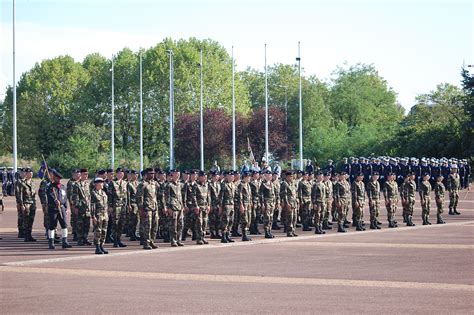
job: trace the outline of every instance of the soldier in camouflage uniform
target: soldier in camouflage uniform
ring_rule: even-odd
[[[128,235],[131,241],[137,241],[136,235],[139,219],[137,199],[138,175],[136,170],[129,170],[130,178],[127,182],[127,208],[129,220]]]
[[[220,207],[219,211],[220,213],[221,231],[222,235],[221,239],[221,243],[225,243],[234,242],[230,237],[229,232],[232,226],[233,222],[234,200],[236,189],[234,182],[234,175],[232,171],[224,172],[225,180],[221,183],[221,187],[219,197],[219,203]]]
[[[443,183],[443,176],[439,175],[437,178],[434,189],[437,208],[437,224],[442,224],[447,223],[443,220],[442,215],[444,211],[445,188],[445,187]]]
[[[430,182],[429,183],[430,177],[431,177],[429,173],[424,173],[422,179],[423,179],[419,186],[420,201],[422,208],[422,217],[423,225],[431,225],[430,220],[429,222],[430,206],[430,196],[432,188]]]
[[[323,217],[322,222],[322,230],[331,230],[332,228],[332,224],[329,220],[329,211],[331,210],[334,199],[333,196],[333,184],[331,180],[332,173],[328,172],[324,174],[323,183],[325,184],[326,188],[326,200],[325,198],[326,205],[325,205]]]
[[[153,177],[155,173],[153,168],[147,168],[145,171],[145,179],[138,184],[136,197],[139,210],[143,219],[143,232],[142,236],[143,240],[143,248],[147,250],[159,248],[154,241],[156,237],[158,226],[157,196],[156,191],[157,187]]]
[[[121,242],[121,238],[123,227],[125,221],[127,198],[127,183],[123,180],[124,174],[124,170],[120,167],[116,169],[116,180],[110,182],[108,189],[109,191],[109,204],[112,208],[113,227],[111,233],[113,237],[114,241],[114,247],[126,247],[126,245]]]
[[[248,237],[249,233],[249,228],[251,221],[251,208],[252,194],[251,189],[249,184],[251,175],[247,172],[242,173],[242,179],[237,189],[236,198],[240,213],[240,222],[242,233],[242,241],[251,241],[251,238]]]
[[[384,185],[383,191],[387,213],[387,217],[389,224],[389,228],[394,228],[398,226],[394,218],[397,209],[398,199],[398,186],[395,180],[395,173],[388,173],[388,178]]]
[[[211,199],[207,181],[207,174],[203,171],[198,172],[198,181],[194,187],[193,198],[191,201],[191,206],[190,211],[194,211],[196,218],[195,229],[197,234],[196,241],[197,245],[209,244],[205,237],[206,233],[206,223],[210,209]]]
[[[457,165],[453,164],[451,167],[451,173],[448,178],[447,183],[447,189],[449,192],[450,203],[449,204],[449,214],[452,215],[460,215],[461,213],[457,211],[457,206],[459,197],[460,183],[460,177],[458,173],[457,174],[458,169]]]
[[[309,172],[305,172],[302,178],[298,184],[298,198],[300,206],[300,210],[301,220],[303,227],[303,231],[311,231],[310,225],[312,208],[311,201],[311,192],[312,186],[309,180]]]
[[[405,176],[403,181],[399,188],[400,197],[402,201],[402,208],[403,210],[402,215],[403,219],[403,223],[407,223],[408,213],[409,213],[408,204],[405,200],[404,195],[405,187],[410,179],[410,173],[407,173]]]
[[[74,210],[76,217],[76,230],[78,243],[77,244],[78,246],[87,245],[92,245],[87,238],[90,228],[91,213],[90,209],[91,197],[89,188],[90,184],[88,180],[88,169],[80,169],[80,179],[73,184],[71,195],[71,204]]]
[[[239,233],[238,228],[240,224],[241,219],[240,215],[240,207],[237,200],[237,194],[233,197],[235,198],[234,203],[234,216],[231,234],[232,237],[241,237],[242,235],[243,234]],[[237,189],[240,184],[241,180],[240,177],[240,173],[234,171],[234,185]]]
[[[18,176],[16,179],[14,187],[17,209],[17,218],[18,238],[24,238],[25,236],[23,229],[23,213],[21,203],[20,191],[25,174],[23,170],[23,168],[22,168],[20,169],[19,170]]]
[[[370,229],[381,229],[378,223],[378,219],[380,204],[380,192],[381,194],[380,184],[378,180],[379,178],[379,174],[376,170],[372,175],[367,185],[367,195],[369,203],[370,219]]]
[[[326,205],[327,187],[323,181],[323,173],[318,171],[316,181],[313,185],[311,191],[311,196],[313,207],[313,220],[315,228],[315,234],[325,234],[325,231],[322,230],[322,222],[324,218],[325,211]]]
[[[48,210],[47,199],[46,190],[47,186],[51,181],[49,172],[47,172],[41,181],[38,191],[38,196],[39,196],[42,207],[43,215],[43,225],[45,229],[45,233],[47,240],[49,237],[48,229],[49,231],[48,222]]]
[[[211,239],[219,239],[222,237],[219,232],[220,227],[219,208],[219,196],[221,185],[219,179],[219,174],[216,170],[211,173],[211,180],[209,184],[209,191],[211,199],[211,208],[209,216],[209,228],[211,236]]]
[[[70,206],[71,212],[70,223],[72,231],[73,238],[73,242],[78,240],[77,235],[77,212],[74,208],[72,201],[72,192],[74,184],[78,181],[79,181],[81,174],[80,169],[74,169],[71,174],[71,179],[68,180],[66,187],[67,198]]]
[[[262,234],[258,230],[258,225],[259,219],[261,215],[260,194],[259,190],[261,185],[260,174],[258,171],[254,171],[251,182],[249,183],[252,191],[252,210],[251,215],[250,234],[255,234],[253,235]]]
[[[273,221],[273,216],[275,204],[275,192],[273,183],[272,179],[272,175],[271,171],[267,170],[268,171],[264,171],[264,179],[261,184],[259,189],[260,197],[261,211],[264,217],[264,222],[265,238],[275,238],[271,232],[271,228]]]
[[[350,185],[347,179],[347,175],[344,171],[339,174],[339,179],[335,187],[334,194],[338,211],[337,219],[338,225],[338,232],[347,232],[346,228],[348,228],[350,222],[347,221],[347,217],[349,206],[351,199]]]
[[[183,227],[183,211],[184,207],[183,202],[181,182],[179,181],[180,173],[178,170],[170,170],[169,172],[171,176],[165,191],[165,197],[166,205],[165,212],[167,213],[169,225],[169,230],[171,245],[172,247],[181,246],[185,245],[181,242],[181,238]]]
[[[355,214],[354,218],[356,221],[356,231],[362,231],[366,230],[363,224],[363,213],[365,202],[365,185],[363,181],[364,179],[364,173],[360,173],[356,175],[356,179],[353,183],[351,188],[352,196],[353,209],[355,210]]]
[[[108,197],[108,203],[109,221],[107,227],[107,231],[106,236],[105,243],[112,243],[113,239],[114,219],[114,212],[113,203],[112,205],[113,199],[112,192],[110,188],[114,179],[115,174],[113,169],[106,169],[104,174],[105,174],[104,190],[106,193]]]
[[[336,186],[338,181],[339,175],[340,174],[336,173],[331,177],[332,189],[333,195],[331,207],[331,221],[333,222],[337,222],[337,213],[338,213],[337,209],[337,205],[336,201],[334,197],[335,191]]]
[[[91,193],[91,212],[92,220],[94,227],[94,244],[96,248],[95,254],[108,254],[108,251],[104,249],[104,245],[106,234],[108,222],[108,199],[107,195],[104,190],[104,178],[97,177],[93,182],[94,184],[94,188]]]
[[[403,191],[403,201],[407,207],[407,211],[406,216],[407,226],[415,226],[415,225],[412,221],[413,214],[415,201],[415,196],[417,188],[415,178],[416,176],[414,172],[410,173],[408,181],[405,183]]]
[[[24,242],[34,242],[37,240],[32,237],[32,229],[35,217],[36,209],[36,189],[34,184],[32,180],[33,171],[31,168],[27,168],[24,170],[25,176],[24,180],[21,183],[19,190],[19,200],[23,218],[23,222]]]
[[[280,188],[280,184],[279,173],[276,171],[274,171],[272,176],[273,186],[274,184],[275,204],[275,208],[273,216],[273,219],[272,230],[279,230],[282,228],[278,225],[278,221],[281,217],[281,211],[280,194],[279,196]]]
[[[170,241],[168,225],[168,217],[164,211],[165,207],[165,200],[164,196],[167,183],[165,173],[162,169],[158,168],[155,170],[157,174],[157,182],[156,180],[157,188],[157,200],[158,204],[159,224],[158,223],[159,229],[159,236],[163,239],[165,243],[169,243]]]
[[[285,181],[282,182],[280,189],[280,199],[282,203],[282,208],[284,209],[286,216],[285,220],[287,237],[294,237],[298,235],[295,232],[297,217],[298,202],[297,193],[297,186],[294,181],[294,175],[292,171],[287,171],[285,175],[286,176]]]
[[[187,234],[189,229],[193,230],[192,231],[192,240],[197,240],[197,232],[195,229],[197,217],[196,213],[191,208],[195,208],[192,203],[195,199],[195,186],[197,185],[196,180],[198,171],[192,169],[189,173],[190,176],[188,180],[184,182],[184,202],[185,206],[184,215],[184,227],[182,233],[182,240],[186,241]]]

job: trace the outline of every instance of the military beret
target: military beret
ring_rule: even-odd
[[[250,175],[250,173],[245,171],[246,172],[243,172],[241,176],[243,177],[241,178],[249,177]]]
[[[52,174],[56,177],[61,178],[59,179],[63,178],[62,174],[60,174],[57,170],[53,169]]]
[[[295,173],[291,170],[287,170],[285,174],[287,176],[295,175],[293,174]]]
[[[336,172],[335,172],[333,176],[338,176],[340,174]]]
[[[116,169],[117,174],[119,172],[124,172],[124,169],[122,167],[119,167],[117,168]]]
[[[279,175],[279,172],[277,171],[273,171],[273,175]]]
[[[133,169],[132,169],[127,172],[130,174],[137,174],[137,171]]]
[[[148,167],[150,168],[147,168],[143,171],[146,173],[150,173],[151,174],[155,173],[154,168]]]
[[[347,175],[347,172],[343,171],[340,171],[342,172],[338,175]]]
[[[362,173],[356,173],[358,174],[355,176],[360,177],[362,176],[363,178],[364,174]]]
[[[105,180],[100,177],[97,177],[94,179],[94,183],[103,183],[104,181]]]
[[[103,169],[99,169],[98,171],[97,169],[97,174],[100,175],[104,175],[106,172],[107,171]]]
[[[198,176],[206,176],[207,175],[205,171],[199,171]]]
[[[33,172],[33,169],[31,167],[27,167],[23,169],[23,172]]]
[[[323,175],[329,177],[331,176],[331,172],[327,172]]]
[[[73,168],[72,173],[80,173],[81,171],[81,169],[77,168],[75,169],[74,170]]]
[[[189,174],[194,174],[194,175],[198,174],[198,171],[196,170],[191,170],[190,169]]]
[[[423,172],[423,177],[428,176],[430,176],[430,174],[426,172],[424,174]]]
[[[317,176],[322,176],[325,174],[323,172],[319,171],[317,172]]]
[[[373,175],[380,175],[379,172],[375,171],[374,173],[373,171]]]
[[[392,176],[397,175],[393,172],[391,172],[387,175]]]
[[[84,168],[83,168],[79,170],[81,171],[79,172],[84,173],[88,173],[88,169]]]
[[[142,176],[146,174],[146,170],[143,170],[140,172],[141,176]]]
[[[113,169],[109,168],[105,170],[107,171],[105,172],[109,173],[113,173],[115,171]]]

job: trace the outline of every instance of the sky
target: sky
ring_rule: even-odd
[[[88,54],[98,52],[108,58],[126,46],[135,51],[153,46],[166,37],[177,39],[193,37],[216,40],[230,52],[233,45],[238,71],[248,67],[264,70],[264,45],[267,44],[267,61],[269,65],[276,63],[294,64],[298,53],[298,42],[301,41],[301,63],[304,75],[314,75],[323,80],[330,80],[335,67],[359,63],[372,64],[398,95],[398,102],[408,110],[414,105],[416,95],[435,90],[437,85],[446,82],[460,86],[460,72],[463,65],[474,64],[474,0],[412,0],[353,0],[233,0],[94,0],[16,0],[16,80],[38,62],[61,55],[69,55],[79,62]],[[0,0],[0,98],[4,98],[6,87],[13,84],[12,49],[12,0]]]

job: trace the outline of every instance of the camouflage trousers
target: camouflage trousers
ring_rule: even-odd
[[[220,223],[219,210],[218,206],[211,206],[211,211],[209,215],[209,229],[211,233],[215,235],[218,234],[220,227]]]
[[[159,216],[158,226],[160,235],[163,237],[168,234],[168,220],[169,218],[164,211],[164,207],[160,206],[159,206],[158,210]]]
[[[143,232],[145,244],[149,244],[154,243],[156,236],[158,228],[158,222],[159,218],[158,211],[156,210],[149,210],[149,209],[145,211],[145,213],[143,227]]]
[[[122,233],[123,228],[125,221],[126,211],[125,206],[120,206],[116,207],[112,207],[112,235],[114,238],[114,240],[120,240]]]
[[[319,225],[323,221],[326,208],[326,203],[324,202],[316,202],[313,207],[313,219],[314,225]]]
[[[459,191],[455,190],[457,191],[450,191],[449,194],[450,201],[449,205],[449,209],[453,209],[456,210],[457,208],[459,196]]]
[[[130,236],[136,234],[137,229],[139,220],[138,207],[138,205],[136,204],[129,204],[130,208],[128,210],[128,216],[127,214],[128,222],[128,231]]]
[[[428,219],[430,213],[430,209],[431,207],[430,203],[431,201],[429,196],[425,197],[425,202],[421,202],[422,210],[422,219]]]
[[[437,213],[438,215],[443,213],[444,211],[444,198],[438,198],[440,199],[436,199],[437,211]]]
[[[72,230],[72,234],[75,235],[77,235],[77,216],[71,207],[70,221],[70,225]]]
[[[251,220],[251,208],[249,204],[243,204],[243,208],[244,208],[243,212],[240,213],[240,225],[241,227],[242,233],[247,232],[249,231]],[[239,211],[240,212],[240,208]]]
[[[205,236],[206,227],[206,223],[208,218],[207,207],[199,207],[199,211],[197,215],[196,216],[196,224],[195,228],[196,232],[197,240],[204,240]]]
[[[364,202],[357,202],[358,204],[357,206],[354,202],[354,208],[353,208],[355,212],[354,218],[356,222],[359,222],[363,220],[364,212]]]
[[[184,218],[184,233],[187,233],[188,230],[191,229],[193,233],[194,236],[196,232],[195,228],[196,226],[197,216],[194,210],[194,209],[189,208],[189,210],[185,213]]]
[[[311,207],[311,201],[309,200],[303,200],[303,202],[301,204],[301,209],[300,213],[301,217],[301,221],[303,225],[309,225],[312,218],[311,215],[312,210]]]
[[[415,200],[414,198],[412,199],[408,199],[407,201],[406,208],[407,206],[406,214],[409,216],[413,216],[414,210]]]
[[[297,212],[298,207],[293,207],[289,205],[288,204],[285,208],[285,215],[286,213],[285,220],[285,224],[287,233],[291,233],[295,231],[297,220],[298,213]]]
[[[36,212],[36,205],[34,204],[24,204],[25,209],[22,213],[23,218],[22,223],[23,221],[23,225],[22,229],[25,234],[31,234]]]
[[[369,205],[370,219],[371,222],[375,221],[378,218],[379,214],[380,204],[380,200],[378,199],[373,199],[369,201]]]
[[[237,232],[240,222],[241,219],[240,206],[236,204],[234,206],[234,215],[232,228],[232,232]]]
[[[108,224],[109,219],[107,213],[101,213],[95,215],[96,221],[94,225],[94,245],[102,245],[105,241]]]
[[[258,223],[260,219],[261,213],[261,208],[258,200],[254,200],[252,204],[251,211],[251,224],[254,224],[255,221],[258,225]]]
[[[223,206],[222,211],[220,218],[220,228],[223,234],[229,232],[232,227],[233,223],[234,213],[234,205],[227,205]]]
[[[331,199],[328,199],[325,203],[325,207],[322,220],[328,220],[329,218],[329,217],[330,212],[333,216],[334,214],[332,212],[332,205],[333,203]]]
[[[273,202],[266,202],[264,206],[262,207],[263,217],[264,228],[265,232],[271,232],[273,221],[274,208],[275,206]]]
[[[176,242],[181,240],[181,237],[183,229],[183,213],[182,209],[177,211],[170,211],[172,212],[168,220],[169,226],[168,225],[171,243],[176,243]]]
[[[275,223],[280,219],[281,213],[281,208],[279,204],[275,205],[273,216],[273,222],[275,222]]]
[[[389,222],[393,221],[394,219],[395,214],[397,209],[397,200],[392,198],[386,206],[387,214],[387,218]]]
[[[19,233],[23,233],[23,217],[24,219],[23,213],[21,209],[21,206],[18,202],[17,204],[17,226]]]
[[[338,219],[338,224],[343,224],[347,219],[347,217],[349,209],[349,200],[344,199],[340,199],[339,202],[340,202],[340,206],[338,208],[338,216],[337,221]]]
[[[89,211],[84,209],[79,209],[78,213],[76,217],[76,222],[77,226],[76,229],[76,233],[78,241],[83,241],[87,240],[88,235],[90,228],[90,224],[91,216]]]

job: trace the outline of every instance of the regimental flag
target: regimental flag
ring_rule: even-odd
[[[249,138],[247,136],[248,145],[248,149],[250,156],[249,154],[249,159],[252,164],[256,162],[254,161],[256,161],[252,150],[250,144]]]
[[[44,158],[41,164],[40,168],[38,172],[38,176],[41,180],[42,179],[44,178],[46,173],[47,173],[47,166],[45,161]]]

